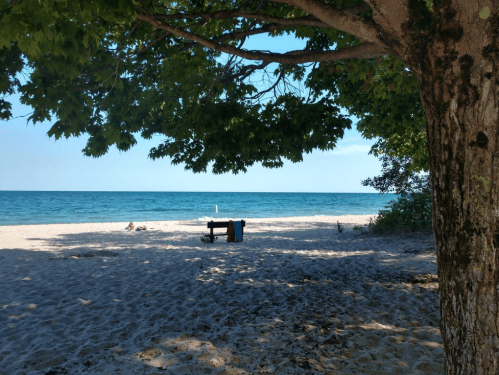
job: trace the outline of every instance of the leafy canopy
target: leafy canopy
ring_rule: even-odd
[[[429,155],[427,150],[424,113],[419,93],[419,86],[416,79],[405,67],[403,63],[391,56],[374,60],[352,60],[345,62],[325,63],[319,68],[313,71],[306,84],[313,90],[316,97],[325,92],[335,97],[335,103],[348,109],[350,115],[356,116],[359,120],[356,126],[366,139],[377,139],[370,152],[377,157],[384,155],[395,157],[410,157],[409,171],[429,171]]]
[[[266,167],[282,167],[284,158],[298,163],[306,151],[332,149],[351,125],[351,120],[340,114],[340,105],[359,117],[358,129],[368,138],[382,137],[372,150],[375,154],[408,155],[415,159],[414,168],[427,169],[427,158],[423,126],[424,122],[416,80],[399,61],[391,57],[291,64],[281,62],[278,68],[267,74],[275,80],[268,89],[263,90],[251,79],[267,69],[270,61],[262,60],[244,65],[238,57],[230,56],[225,63],[221,62],[222,53],[166,30],[163,25],[227,46],[244,49],[244,41],[253,34],[266,33],[274,38],[287,34],[306,40],[306,52],[330,51],[362,44],[356,37],[330,27],[316,27],[305,12],[285,4],[261,1],[193,1],[85,0],[71,1],[49,0],[0,0],[0,90],[2,94],[21,93],[21,102],[33,108],[31,122],[53,121],[48,135],[57,138],[90,134],[89,140],[83,151],[85,155],[97,157],[105,154],[112,144],[124,152],[134,145],[138,134],[147,139],[160,134],[166,139],[150,151],[150,158],[171,157],[174,164],[185,163],[186,168],[196,172],[205,171],[211,162],[214,173],[239,172],[259,161]],[[358,0],[326,1],[339,9],[349,9],[363,2]],[[9,102],[0,99],[0,116],[6,120],[11,116]],[[22,70],[28,75],[27,81],[21,84],[15,77]],[[304,82],[306,90],[297,90],[290,79]],[[155,16],[153,23],[137,18],[138,14]],[[370,10],[359,9],[360,15],[369,21]],[[223,12],[241,12],[226,18]]]

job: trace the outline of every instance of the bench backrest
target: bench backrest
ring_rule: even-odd
[[[216,222],[210,221],[212,222],[208,222],[207,228],[227,228],[229,224],[229,222]],[[245,221],[243,220],[241,220],[241,226],[244,227],[245,227]]]

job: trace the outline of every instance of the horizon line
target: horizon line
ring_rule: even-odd
[[[128,191],[122,190],[0,190],[0,192],[111,192],[115,193],[122,192],[127,193],[132,192],[153,193],[272,193],[287,194],[285,193],[294,194],[381,194],[391,194],[398,195],[394,193],[364,192],[310,192],[298,191],[294,192],[284,191],[180,191],[176,190],[158,191],[132,190]]]

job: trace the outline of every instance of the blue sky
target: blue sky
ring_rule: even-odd
[[[300,163],[285,162],[284,167],[276,169],[267,169],[258,164],[248,169],[247,173],[215,175],[210,172],[198,174],[185,170],[183,165],[172,165],[169,157],[154,161],[148,158],[149,150],[163,141],[165,136],[157,136],[150,140],[138,138],[138,144],[127,152],[120,152],[113,146],[106,155],[99,158],[85,157],[81,150],[85,147],[88,136],[56,140],[45,135],[51,126],[50,122],[34,125],[23,117],[0,122],[0,190],[83,191],[203,191],[234,192],[327,192],[350,193],[378,193],[372,188],[362,186],[361,180],[381,174],[381,161],[368,153],[375,140],[365,140],[355,128],[356,118],[351,118],[353,122],[352,130],[346,130],[344,138],[339,141],[335,149],[327,152],[317,151],[304,155],[304,161]],[[243,48],[269,50],[275,52],[284,52],[303,48],[306,42],[289,37],[268,38],[259,36],[250,38]],[[30,112],[30,108],[21,105],[17,97],[10,97],[13,107],[13,117],[22,116]],[[269,73],[276,68],[270,67]]]

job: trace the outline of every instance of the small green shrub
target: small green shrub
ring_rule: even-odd
[[[405,231],[409,231],[416,232],[428,230],[432,229],[432,208],[431,193],[429,189],[425,189],[422,193],[406,193],[401,195],[396,201],[392,200],[385,206],[386,210],[381,210],[375,219],[370,219],[369,228],[374,233],[381,233]]]

